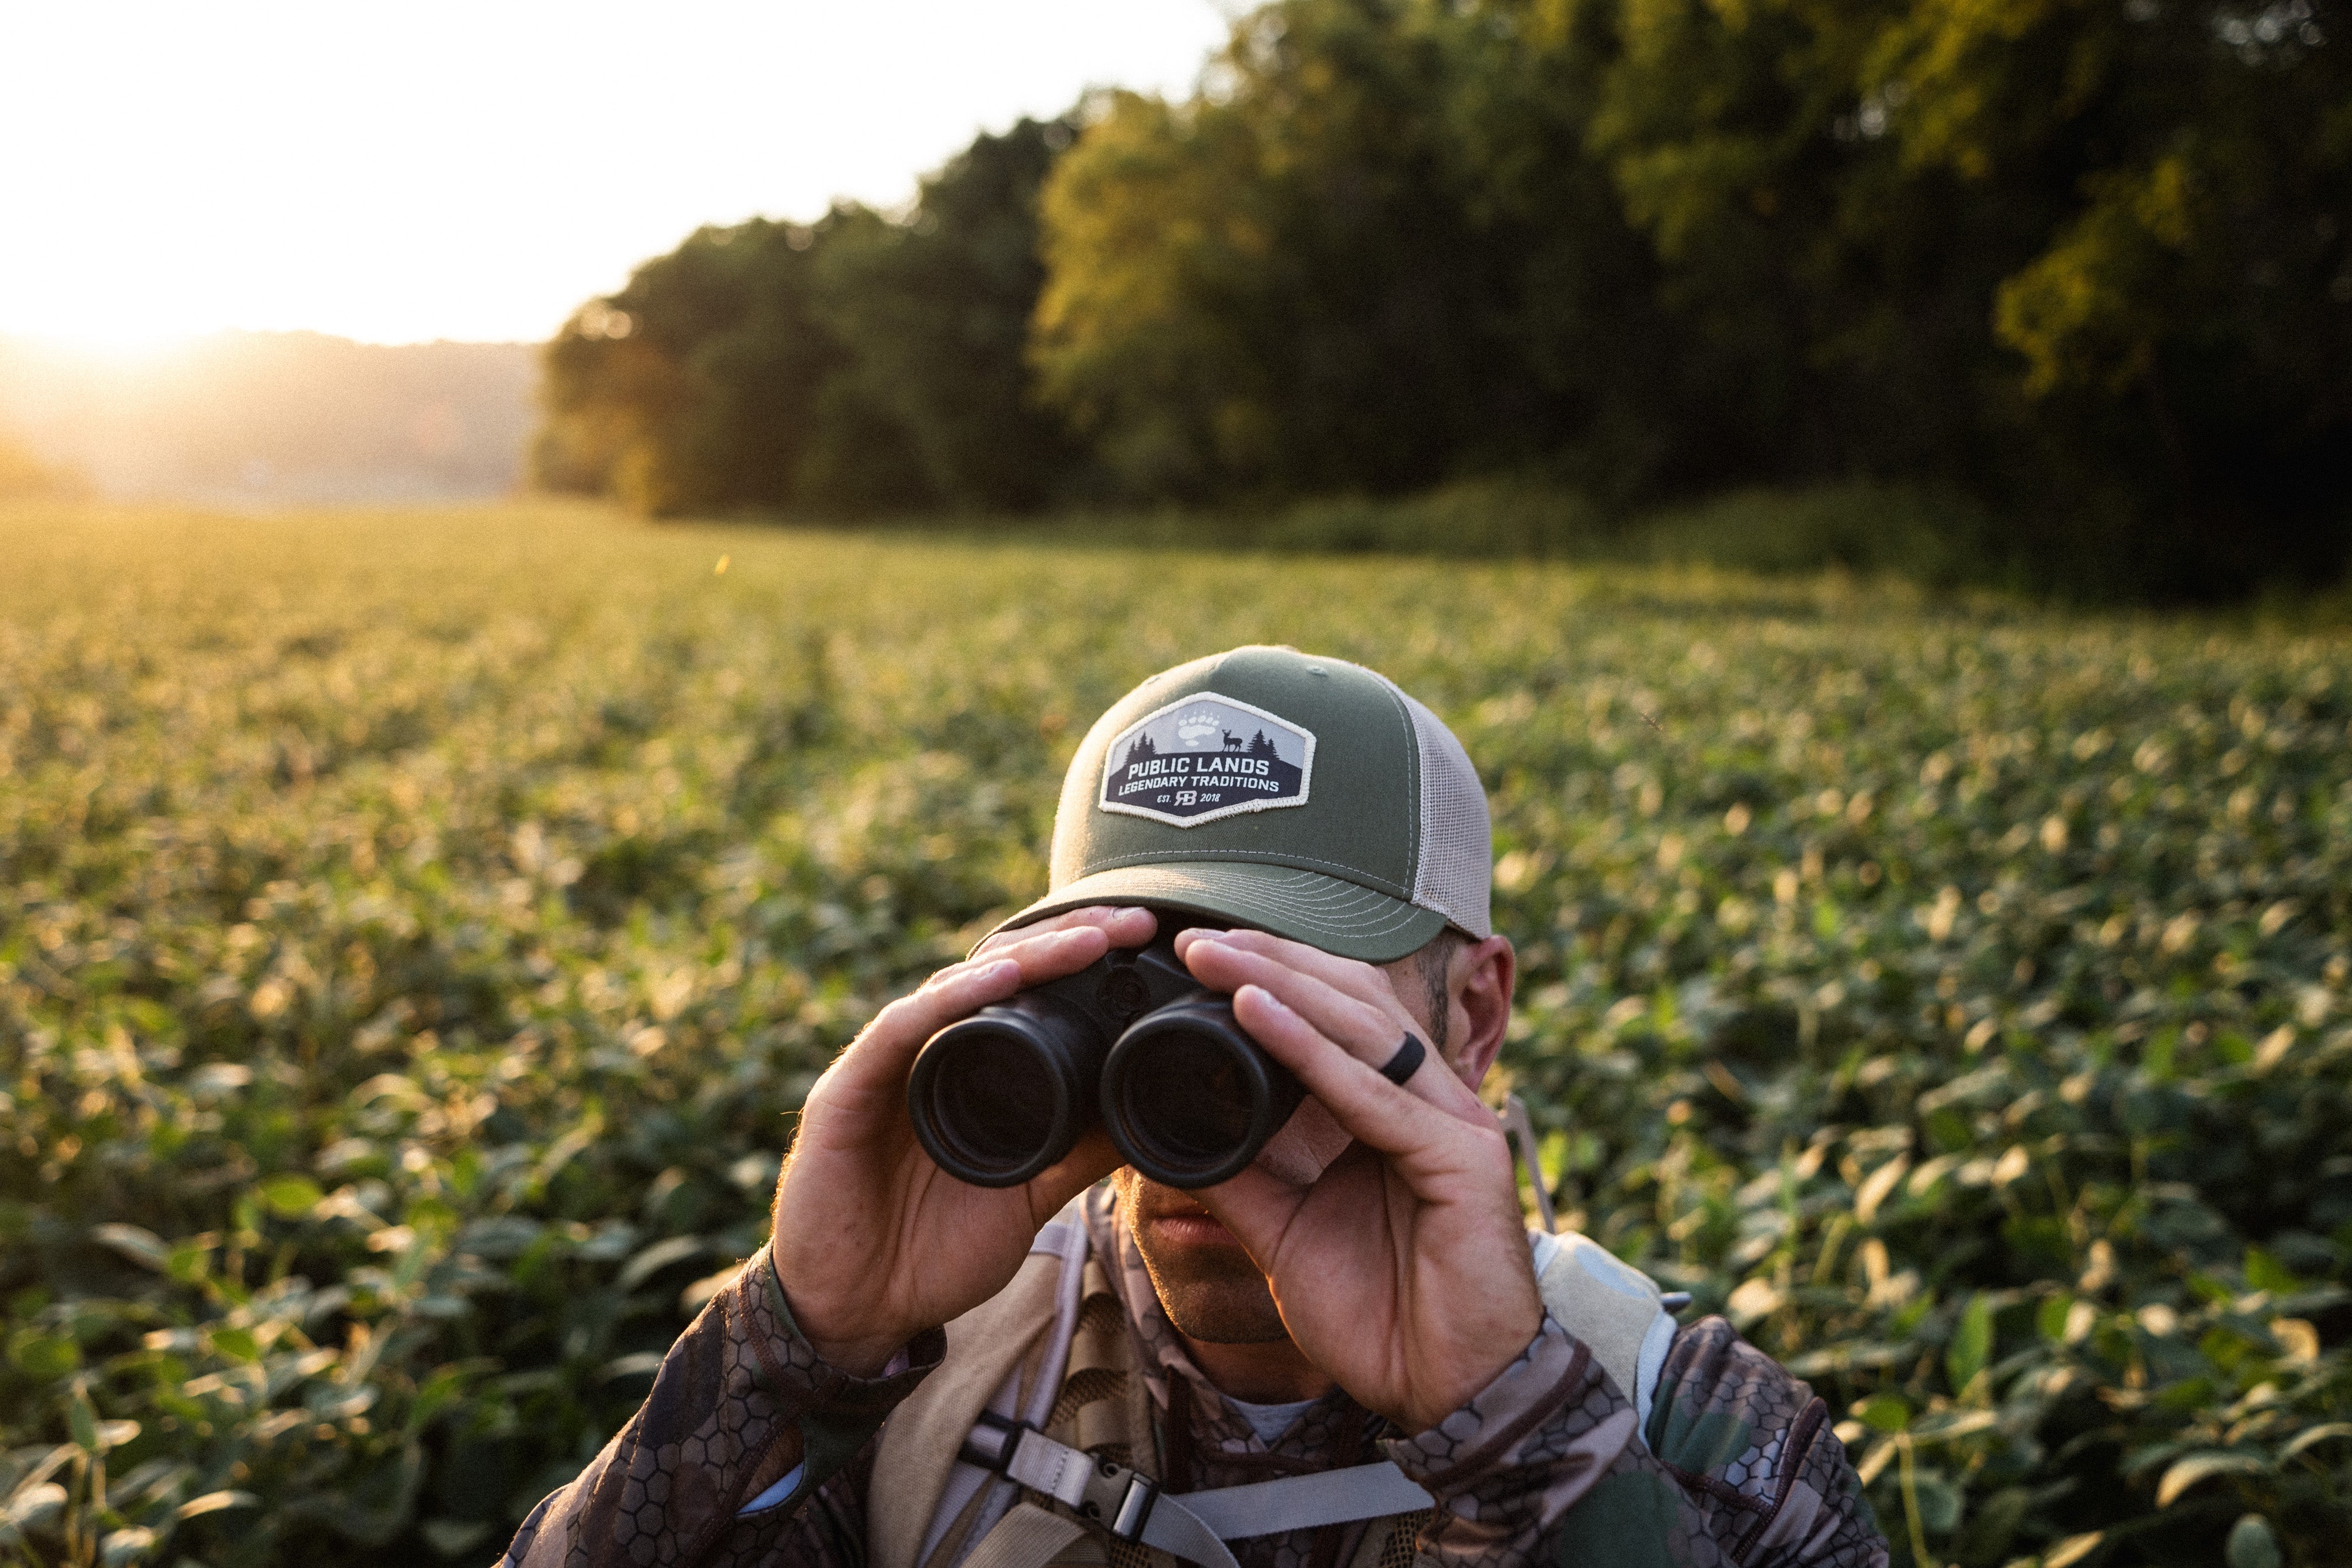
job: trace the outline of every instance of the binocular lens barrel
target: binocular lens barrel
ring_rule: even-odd
[[[1024,995],[986,1008],[935,1034],[917,1058],[908,1084],[909,1111],[919,1140],[944,1171],[968,1184],[988,1187],[1016,1186],[1066,1156],[1092,1116],[1105,1048],[1097,1030],[1048,998]]]
[[[1234,1021],[1228,998],[1202,993],[1147,1011],[1110,1044],[1108,1029],[1046,993],[1026,992],[940,1030],[917,1056],[908,1084],[909,1116],[925,1149],[948,1174],[971,1185],[1000,1188],[1026,1182],[1065,1157],[1097,1113],[1122,1155],[1143,1175],[1187,1189],[1223,1182],[1244,1168],[1302,1101],[1304,1092],[1293,1075],[1264,1054]]]
[[[1305,1092],[1293,1074],[1268,1057],[1237,1025],[1227,999],[1219,996],[1174,1002],[1141,1019],[1120,1038],[1102,1069],[1101,1113],[1116,1145],[1139,1173],[1169,1186],[1192,1189],[1224,1181],[1245,1168],[1301,1102]]]

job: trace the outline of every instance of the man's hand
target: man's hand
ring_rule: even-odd
[[[1114,946],[1138,946],[1150,940],[1157,923],[1146,910],[1089,908],[992,938],[973,958],[935,973],[919,990],[886,1007],[820,1078],[809,1095],[778,1188],[771,1252],[799,1328],[820,1355],[842,1371],[870,1376],[916,1334],[950,1320],[1001,1291],[1016,1272],[1039,1228],[1073,1197],[1119,1166],[1119,1156],[1098,1127],[1083,1137],[1066,1158],[1024,1186],[993,1190],[966,1185],[942,1173],[916,1139],[906,1104],[908,1077],[921,1045],[945,1025],[1020,990],[1079,971]]]
[[[1193,1195],[1246,1249],[1267,1278],[1286,1327],[1299,1351],[1366,1406],[1414,1433],[1436,1425],[1493,1380],[1535,1335],[1544,1312],[1532,1272],[1507,1145],[1494,1113],[1433,1053],[1402,1088],[1380,1076],[1407,1031],[1422,1034],[1380,969],[1263,933],[1197,930],[1179,935],[1178,950],[1202,984],[1233,994],[1236,1019],[1270,1054],[1286,1064],[1355,1143],[1311,1181],[1297,1186],[1257,1164],[1230,1181]]]

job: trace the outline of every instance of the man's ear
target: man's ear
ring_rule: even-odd
[[[1496,935],[1458,949],[1449,967],[1448,994],[1452,1016],[1448,1030],[1451,1062],[1459,1077],[1475,1090],[1498,1055],[1508,1030],[1516,977],[1516,952],[1507,937]]]

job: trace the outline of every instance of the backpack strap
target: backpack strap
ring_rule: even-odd
[[[1530,1232],[1532,1258],[1543,1302],[1555,1319],[1584,1343],[1613,1381],[1635,1403],[1639,1430],[1647,1425],[1659,1377],[1677,1326],[1654,1281],[1580,1234]]]
[[[1085,1527],[1076,1520],[1027,1501],[1014,1506],[966,1558],[962,1568],[1033,1568],[1051,1562],[1085,1533]]]
[[[1221,1538],[1233,1540],[1414,1512],[1433,1507],[1433,1497],[1391,1462],[1382,1461],[1188,1494],[1181,1498],[1182,1504]]]
[[[1127,1544],[1158,1548],[1206,1568],[1234,1568],[1234,1559],[1223,1542],[1414,1512],[1433,1506],[1431,1495],[1389,1461],[1167,1497],[1150,1479],[1108,1458],[1089,1456],[1023,1424],[1007,1422],[983,1414],[963,1452],[969,1461],[996,1471],[1076,1512],[1059,1516],[1072,1530],[1053,1531],[1039,1525],[1035,1503],[1018,1505],[975,1547],[963,1568],[1041,1568],[1073,1541],[1078,1529],[1092,1529]]]
[[[984,1409],[1003,1418],[1042,1425],[1052,1409],[1076,1330],[1079,1287],[1087,1251],[1086,1232],[1075,1201],[1042,1230],[1006,1290],[946,1325],[947,1347],[943,1362],[887,1419],[879,1436],[871,1495],[889,1504],[870,1509],[867,1561],[871,1568],[915,1568],[929,1559],[950,1525],[993,1478],[988,1471],[960,1462],[960,1452]],[[935,1509],[909,1505],[937,1499]]]

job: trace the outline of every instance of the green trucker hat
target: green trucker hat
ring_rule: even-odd
[[[1194,661],[1150,677],[1095,723],[1070,764],[1056,813],[1048,894],[1003,924],[1007,930],[1082,905],[1140,904],[1250,925],[1347,957],[1384,963],[1411,954],[1449,925],[1476,938],[1490,935],[1491,834],[1485,792],[1462,745],[1432,712],[1383,676],[1356,664],[1282,647],[1247,646]]]

